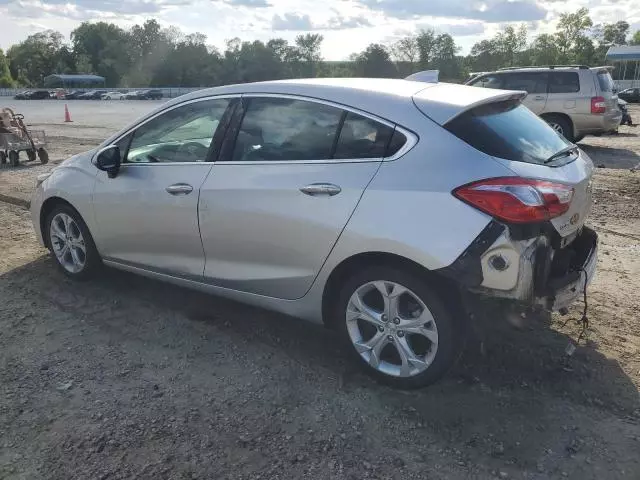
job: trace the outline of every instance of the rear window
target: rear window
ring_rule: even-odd
[[[553,155],[571,144],[552,129],[541,119],[518,101],[509,100],[480,106],[456,117],[444,127],[462,140],[477,149],[489,155],[508,160],[537,164],[542,164]]]
[[[614,83],[612,77],[608,71],[598,72],[597,77],[601,92],[612,92],[614,87]]]
[[[574,93],[580,91],[579,75],[575,72],[554,72],[550,74],[549,89],[549,93]]]

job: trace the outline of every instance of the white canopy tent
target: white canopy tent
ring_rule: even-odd
[[[606,55],[606,60],[615,63],[620,63],[618,71],[618,78],[614,80],[619,87],[628,88],[640,87],[640,44],[633,46],[614,46],[609,48]]]

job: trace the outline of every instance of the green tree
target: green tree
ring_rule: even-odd
[[[422,29],[417,35],[415,39],[418,53],[418,65],[421,71],[430,68],[431,63],[436,40],[436,35],[434,29]]]
[[[573,61],[574,54],[573,50],[576,44],[580,43],[583,50],[586,42],[587,34],[593,23],[589,15],[589,9],[582,7],[574,13],[565,13],[560,15],[560,18],[555,36],[558,47],[559,55],[559,62],[564,63]]]
[[[640,30],[639,30],[635,32],[635,33],[632,37],[630,43],[632,45],[640,45]]]
[[[318,70],[318,64],[322,61],[322,57],[320,51],[323,40],[323,36],[319,34],[307,34],[303,35],[298,35],[295,39],[296,48],[299,56],[303,63],[303,69],[302,74],[309,77],[314,77]]]
[[[555,36],[548,34],[542,34],[537,36],[531,45],[530,52],[533,65],[552,65],[558,63],[559,51]]]
[[[0,49],[0,87],[5,88],[11,88],[15,86],[15,83],[11,75],[9,67],[9,62],[2,49]]]
[[[63,36],[58,32],[49,30],[29,36],[22,42],[9,48],[7,55],[10,61],[10,68],[12,77],[27,85],[32,86],[42,85],[44,77],[55,72],[55,68],[58,61],[58,54],[62,46]]]
[[[356,76],[367,77],[393,78],[398,75],[398,71],[392,61],[389,53],[383,45],[379,44],[371,44],[362,52],[354,57]]]
[[[132,61],[132,55],[128,33],[116,25],[104,22],[90,23],[85,21],[71,33],[74,54],[78,59],[80,55],[86,55],[89,59],[93,72],[106,78],[107,85],[116,86],[125,73],[127,73]]]

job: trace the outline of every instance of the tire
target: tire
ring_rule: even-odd
[[[38,158],[40,159],[41,164],[47,164],[49,160],[49,156],[47,151],[43,148],[39,148],[37,151]]]
[[[45,222],[45,229],[43,233],[47,245],[51,251],[58,267],[68,277],[79,280],[85,280],[91,278],[99,268],[102,263],[91,235],[84,221],[77,211],[68,205],[58,203],[49,213]],[[70,231],[69,240],[64,241],[61,236]],[[66,245],[67,253],[62,253]],[[51,228],[54,221],[57,227]],[[58,236],[53,232],[58,230]],[[81,247],[84,246],[84,254]]]
[[[574,138],[574,143],[577,143],[585,138],[585,135],[579,135]]]
[[[567,140],[571,142],[575,142],[575,138],[573,132],[573,126],[570,121],[563,117],[555,115],[549,115],[544,117],[544,120],[558,133],[564,136]]]
[[[31,149],[26,151],[27,155],[29,161],[31,162],[35,160],[36,158],[36,152],[33,150]]]
[[[7,155],[4,151],[0,151],[0,164],[6,164],[7,160]]]
[[[10,151],[8,156],[9,162],[12,167],[14,167],[18,166],[20,162],[19,159],[19,155],[18,151],[13,150],[11,151]]]
[[[437,381],[451,368],[461,353],[464,338],[462,326],[452,315],[453,309],[446,308],[444,300],[424,278],[408,271],[379,265],[356,273],[345,282],[332,309],[338,332],[359,365],[364,368],[365,372],[380,382],[397,388],[412,389],[424,387]],[[397,301],[384,302],[382,294],[384,290]]]

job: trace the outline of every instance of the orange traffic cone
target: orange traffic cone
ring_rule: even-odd
[[[64,108],[65,110],[65,122],[72,122],[70,114],[68,108],[67,104],[66,103]]]

